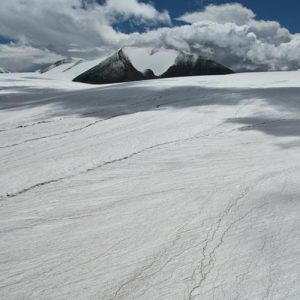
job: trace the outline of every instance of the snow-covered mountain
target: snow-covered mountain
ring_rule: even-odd
[[[161,77],[164,78],[177,77],[186,76],[209,75],[222,75],[234,73],[233,71],[226,67],[212,60],[197,55],[189,54],[181,52],[177,57],[174,64],[164,73],[163,73]]]
[[[112,83],[143,80],[148,79],[191,76],[200,75],[208,75],[229,74],[234,72],[220,64],[202,57],[179,51],[164,49],[141,48],[135,47],[124,47],[115,53],[109,56],[102,57],[98,59],[90,61],[86,61],[81,59],[69,58],[61,60],[40,71],[46,77],[57,79],[66,79],[73,80],[77,82],[91,83],[95,84]]]
[[[194,55],[179,51],[161,49],[155,50],[148,48],[143,48],[125,47],[106,59],[96,66],[74,78],[74,81],[79,82],[97,84],[112,83],[143,80],[147,79],[164,78],[203,75],[220,75],[233,73],[233,71],[218,63],[200,56]]]
[[[79,75],[83,73],[97,65],[102,61],[106,59],[108,57],[103,57],[93,60],[87,60],[71,58],[61,60],[55,63],[40,71],[45,77],[55,79],[63,79],[72,80]]]
[[[62,66],[63,69],[64,67],[65,69],[66,65],[73,64],[75,63],[75,60],[72,58],[67,58],[60,60],[44,68],[39,71],[40,73],[44,73],[48,72],[53,69],[58,67]]]
[[[73,80],[79,82],[95,84],[102,84],[122,82],[131,81],[136,81],[145,79],[144,74],[137,70],[132,64],[125,52],[121,49],[116,53],[101,62],[96,66],[80,75]]]

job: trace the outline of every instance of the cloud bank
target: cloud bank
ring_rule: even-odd
[[[99,3],[94,0],[1,0],[0,21],[0,31],[2,35],[15,41],[8,45],[0,45],[0,66],[17,71],[22,71],[31,68],[39,63],[67,56],[86,58],[94,58],[108,53],[126,45],[161,47],[179,49],[203,55],[216,60],[237,71],[268,70],[292,70],[300,68],[300,39],[299,34],[292,34],[277,22],[271,21],[257,20],[254,12],[240,4],[209,5],[200,11],[188,13],[177,17],[177,21],[181,21],[182,25],[174,26],[168,11],[158,11],[152,4],[141,2],[137,0],[106,0]],[[135,32],[127,34],[117,30],[115,26],[123,22],[132,22],[144,30],[140,33]],[[13,66],[8,53],[15,54],[15,61]],[[33,66],[29,67],[31,57]]]
[[[49,64],[49,62],[55,62],[64,58],[64,56],[57,54],[46,49],[41,49],[37,48],[21,43],[13,43],[7,44],[0,44],[0,65],[6,69],[10,71],[35,71]]]

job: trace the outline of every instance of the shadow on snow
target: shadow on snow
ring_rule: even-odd
[[[0,94],[0,110],[15,110],[17,111],[47,105],[52,105],[48,116],[78,115],[82,117],[96,117],[102,119],[108,119],[115,116],[129,114],[166,108],[172,108],[177,109],[216,105],[221,106],[236,105],[245,100],[252,100],[257,101],[261,105],[266,104],[274,107],[279,111],[295,113],[300,112],[300,88],[259,88],[247,89],[225,88],[215,88],[191,86],[186,85],[172,87],[161,84],[149,86],[149,84],[144,82],[133,82],[131,83],[109,85],[73,91],[46,89],[40,89],[21,86],[7,88],[7,94]],[[228,122],[246,125],[239,130],[258,130],[270,135],[277,136],[300,136],[300,119],[273,119],[267,116],[254,116],[243,118],[231,118],[226,121]],[[17,93],[8,94],[12,90]]]

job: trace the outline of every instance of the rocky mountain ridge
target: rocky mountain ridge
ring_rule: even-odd
[[[183,52],[179,52],[175,60],[174,64],[170,65],[168,69],[160,75],[155,75],[152,69],[150,68],[143,70],[137,70],[134,66],[132,61],[123,49],[121,49],[94,67],[86,71],[73,79],[73,81],[94,84],[102,84],[123,82],[153,79],[191,76],[210,75],[222,75],[235,73],[232,70],[212,60],[196,55]]]

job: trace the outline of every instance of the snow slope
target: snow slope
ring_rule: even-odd
[[[300,299],[300,218],[300,153],[300,72],[276,72],[178,78],[99,86],[93,86],[51,79],[39,74],[0,74],[0,299],[203,299],[207,300],[242,299]]]
[[[133,65],[138,71],[143,72],[147,69],[151,69],[157,77],[162,74],[171,66],[174,65],[177,56],[178,56],[179,52],[174,50],[160,49],[155,50],[151,48],[129,47],[124,47],[123,49],[124,53],[128,56],[130,60]]]
[[[52,68],[43,74],[44,77],[56,79],[72,80],[73,79],[79,75],[92,68],[107,58],[108,57],[102,57],[95,60],[85,61],[81,59],[75,59],[70,62],[62,64],[58,66]]]

